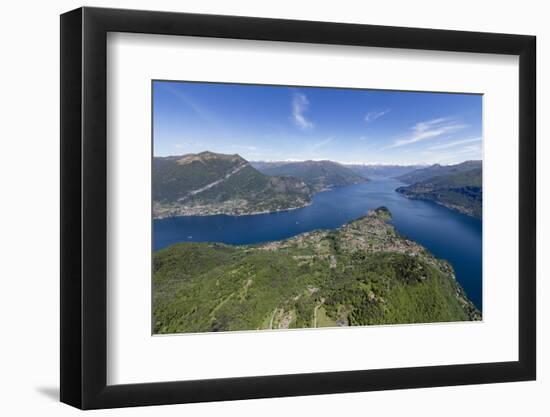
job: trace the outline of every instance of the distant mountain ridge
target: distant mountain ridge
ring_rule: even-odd
[[[223,214],[240,215],[285,210],[308,205],[313,191],[302,181],[297,178],[269,176],[260,173],[238,154],[228,155],[205,151],[197,154],[188,154],[179,156],[157,157],[153,158],[153,214],[155,218],[183,215],[200,215]]]
[[[399,187],[396,191],[409,198],[433,201],[446,207],[477,218],[482,219],[482,161],[467,161],[460,164],[446,166],[436,165],[408,173],[396,178],[411,185],[404,187]]]
[[[462,173],[477,169],[481,170],[482,166],[482,162],[479,160],[472,160],[453,165],[444,165],[436,164],[420,168],[410,172],[395,177],[405,183],[411,184],[439,176],[444,176]]]
[[[336,187],[356,184],[369,181],[367,178],[359,174],[342,164],[327,160],[316,161],[312,160],[287,162],[286,161],[276,162],[252,161],[251,165],[266,175],[275,176],[288,176],[298,178],[302,180],[307,184],[316,192]]]
[[[222,154],[206,151],[202,153],[153,158],[153,214],[155,218],[175,216],[224,214],[241,215],[280,211],[302,207],[310,204],[313,194],[330,188],[351,185],[369,181],[367,175],[373,178],[394,177],[409,185],[395,190],[407,197],[432,201],[454,210],[479,218],[482,213],[482,161],[466,161],[460,164],[446,166],[437,164],[429,166],[407,165],[380,165],[342,164],[327,160],[317,161],[278,162],[248,161],[237,154]]]
[[[395,165],[373,164],[342,164],[358,174],[367,178],[375,179],[376,178],[388,178],[406,174],[426,167],[426,165]]]

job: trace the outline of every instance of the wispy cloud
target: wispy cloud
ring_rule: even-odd
[[[467,153],[471,154],[476,153],[481,154],[482,150],[480,144],[476,144],[474,145],[470,145],[466,146],[463,148],[453,152],[453,153],[458,154],[463,154]]]
[[[258,150],[258,147],[250,145],[237,145],[235,144],[230,146],[233,149],[239,149],[249,151],[254,151]]]
[[[189,95],[185,93],[179,89],[174,88],[170,86],[164,86],[164,88],[177,98],[187,107],[192,110],[195,114],[204,119],[210,121],[211,117],[209,113]]]
[[[444,118],[439,118],[417,123],[417,124],[412,127],[412,133],[405,137],[397,140],[387,148],[400,147],[428,139],[439,137],[467,127],[466,125],[457,123],[452,118],[446,117]]]
[[[318,142],[312,145],[311,148],[312,150],[316,150],[325,146],[332,142],[335,139],[332,137],[330,137],[326,139]]]
[[[178,149],[195,146],[199,144],[197,141],[188,141],[184,142],[181,142],[174,144],[174,147]]]
[[[309,106],[309,102],[306,96],[302,93],[294,92],[292,98],[292,117],[295,124],[302,129],[310,129],[314,127],[314,124],[305,117],[304,114],[307,110]]]
[[[386,110],[377,111],[367,112],[365,116],[365,122],[368,123],[372,122],[381,117],[385,115],[390,112],[390,109],[386,109]]]
[[[451,148],[461,145],[475,142],[479,142],[483,139],[480,137],[476,137],[478,138],[474,138],[459,140],[455,141],[441,144],[430,147],[428,150],[439,150]]]
[[[420,153],[423,155],[424,161],[432,163],[451,164],[460,162],[469,159],[482,159],[482,150],[481,137],[459,140],[428,148]]]

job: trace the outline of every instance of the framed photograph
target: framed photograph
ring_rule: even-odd
[[[241,17],[93,8],[81,8],[61,15],[61,402],[87,409],[533,380],[536,374],[536,338],[535,37],[529,36]]]

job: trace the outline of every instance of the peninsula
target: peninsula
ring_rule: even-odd
[[[436,258],[421,245],[399,235],[389,221],[392,215],[386,207],[381,207],[335,230],[321,230],[304,233],[285,240],[253,245],[234,246],[217,243],[179,243],[155,252],[153,259],[153,309],[155,333],[201,332],[390,324],[466,321],[481,320],[481,315],[456,280],[452,266],[448,262]]]

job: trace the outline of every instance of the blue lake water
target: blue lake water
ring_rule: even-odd
[[[290,211],[246,216],[230,216],[224,215],[179,217],[155,220],[153,226],[154,251],[178,242],[221,242],[229,244],[247,244],[284,239],[311,230],[336,228],[367,213],[371,209],[381,206],[387,206],[393,215],[392,223],[400,234],[418,242],[427,248],[437,257],[447,260],[453,265],[457,278],[469,297],[481,311],[482,305],[482,226],[481,221],[453,211],[430,202],[408,199],[395,192],[396,188],[405,184],[393,179],[379,179],[366,183],[339,188],[316,194],[310,206]]]

